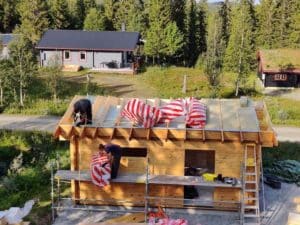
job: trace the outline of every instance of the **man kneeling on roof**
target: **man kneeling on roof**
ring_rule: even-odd
[[[104,144],[99,144],[99,149],[104,149],[105,151],[108,155],[109,162],[111,163],[111,179],[115,179],[117,176],[119,168],[121,156],[122,156],[122,150],[120,146],[115,144],[110,144],[102,145]]]

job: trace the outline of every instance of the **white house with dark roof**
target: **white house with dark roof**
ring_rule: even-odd
[[[2,50],[0,52],[0,59],[5,59],[9,58],[9,50],[8,46],[10,42],[14,39],[16,35],[14,34],[0,34],[0,43],[2,47]]]
[[[113,71],[116,70],[122,71],[122,69],[126,69],[133,73],[137,65],[135,57],[139,51],[140,39],[141,37],[139,32],[132,32],[102,31],[98,32],[94,31],[66,30],[47,30],[36,47],[40,52],[40,66],[47,66],[53,57],[57,58],[63,67],[75,66],[97,70]]]

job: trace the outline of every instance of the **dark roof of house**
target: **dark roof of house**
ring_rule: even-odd
[[[296,73],[300,73],[300,50],[298,49],[271,49],[269,50],[261,50],[259,51],[257,56],[261,63],[261,71],[265,73],[277,73],[281,72]]]
[[[14,39],[15,35],[13,34],[0,34],[0,42],[2,42],[2,45],[6,46]]]
[[[36,48],[39,49],[63,49],[94,50],[117,51],[123,50],[132,51],[136,48],[138,43],[141,35],[137,32],[128,32],[106,31],[92,31],[70,30],[49,30],[44,33],[42,38],[38,44]]]

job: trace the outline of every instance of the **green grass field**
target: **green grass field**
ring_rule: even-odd
[[[190,96],[201,98],[233,98],[235,94],[235,88],[234,84],[235,78],[235,74],[229,73],[225,73],[220,76],[220,84],[218,88],[214,89],[209,85],[207,78],[204,74],[202,69],[170,66],[172,67],[149,67],[142,73],[135,76],[118,74],[92,73],[93,78],[91,83],[87,86],[87,80],[84,75],[89,72],[86,69],[78,72],[72,72],[64,73],[64,78],[60,86],[58,94],[59,98],[58,102],[54,103],[49,92],[45,80],[38,78],[34,80],[26,101],[25,107],[21,108],[16,104],[11,104],[5,108],[4,113],[16,114],[39,115],[52,115],[61,116],[65,111],[70,101],[74,95],[85,95],[88,93],[91,95],[115,95],[122,98],[122,93],[126,94],[127,91],[121,90],[124,86],[128,86],[128,89],[134,89],[131,95],[137,97],[143,95],[150,97],[171,98]],[[256,99],[265,99],[273,123],[277,125],[300,126],[300,105],[298,101],[290,99],[278,97],[264,97],[257,82],[256,74],[252,72],[244,84],[242,84],[242,89],[239,95],[246,95]],[[187,77],[187,88],[186,93],[181,92],[185,74]],[[108,80],[114,86],[102,86],[103,80]]]
[[[266,97],[264,99],[266,103],[268,110],[269,114],[273,124],[279,125],[294,126],[300,127],[300,101],[295,100],[291,99],[276,97]]]

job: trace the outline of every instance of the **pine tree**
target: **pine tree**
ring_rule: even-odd
[[[176,24],[181,33],[185,33],[185,27],[186,9],[186,1],[188,0],[172,0],[171,5],[171,20],[176,22]]]
[[[19,21],[19,17],[15,9],[18,1],[14,0],[0,0],[0,31],[5,33],[9,33],[12,32],[15,26]]]
[[[273,40],[274,42],[274,46],[278,48],[287,47],[291,46],[290,40],[289,37],[293,30],[292,26],[293,22],[293,15],[295,15],[297,10],[297,5],[299,1],[297,0],[276,0],[275,2],[275,6],[273,18],[273,22],[274,28],[273,32],[274,36]]]
[[[207,28],[207,16],[208,8],[207,1],[205,0],[201,0],[198,6],[198,17],[197,21],[198,21],[197,27],[198,27],[196,31],[194,32],[197,32],[197,45],[199,50],[199,54],[205,53],[207,48],[206,44]]]
[[[186,4],[186,8],[185,12],[186,16],[185,21],[185,38],[184,57],[187,66],[193,66],[195,63],[198,57],[200,52],[199,47],[200,33],[198,27],[200,21],[197,21],[197,10],[196,1],[194,0],[187,0]]]
[[[148,3],[147,8],[148,6],[148,12],[149,28],[147,31],[146,39],[147,41],[144,48],[146,55],[152,56],[153,58],[153,63],[155,59],[156,58],[160,59],[162,57],[163,53],[164,44],[165,34],[164,36],[165,31],[164,30],[169,22],[171,21],[170,9],[170,1],[149,0]]]
[[[127,31],[138,31],[142,33],[142,35],[144,35],[146,30],[146,19],[144,11],[144,5],[142,1],[140,0],[124,0],[116,3],[115,6],[116,9],[114,27],[116,30],[120,30],[122,26],[123,22],[125,26]]]
[[[182,48],[183,44],[183,35],[178,28],[176,24],[176,22],[170,22],[165,29],[165,42],[164,40],[165,48],[163,54],[169,57],[174,56],[175,56],[178,51]]]
[[[255,26],[254,3],[248,0],[239,0],[233,11],[232,20],[231,33],[226,51],[224,66],[227,71],[231,71],[236,73],[237,77],[235,82],[236,90],[236,95],[238,95],[241,83],[244,83],[248,74],[249,74],[255,64]]]
[[[85,14],[87,15],[90,9],[92,8],[96,8],[97,6],[95,0],[84,0],[84,4]]]
[[[114,30],[114,26],[116,10],[116,6],[117,0],[103,0],[104,14],[106,18],[107,22],[107,26],[106,24],[108,30]]]
[[[75,18],[75,22],[76,20],[75,25],[76,29],[82,29],[83,27],[83,25],[85,17],[85,9],[84,0],[78,0],[76,1],[75,10],[76,13]]]
[[[32,1],[25,0],[21,0],[17,7],[20,15],[20,19],[21,23],[20,27],[18,31],[33,44],[35,45],[40,39],[43,33],[48,29],[49,25],[48,12],[46,6],[45,1],[41,0],[30,0]]]
[[[95,8],[91,8],[85,19],[84,24],[84,30],[93,31],[100,31],[105,30],[105,18],[104,18],[99,10]]]
[[[50,13],[51,17],[52,27],[56,29],[64,29],[69,27],[70,25],[70,18],[68,6],[66,0],[52,0],[49,2],[50,8]]]
[[[225,41],[222,39],[224,38],[223,33],[223,20],[224,19],[219,16],[219,12],[213,12],[209,17],[208,24],[207,47],[206,55],[205,60],[205,73],[207,77],[209,82],[213,89],[215,95],[219,84],[219,79],[222,69],[222,62],[224,54],[224,49],[226,45]]]
[[[230,25],[231,9],[230,5],[229,0],[225,0],[220,9],[218,12],[218,15],[221,21],[221,37],[222,37],[221,41],[224,42],[225,47],[226,49],[229,40],[230,34]]]
[[[290,47],[299,48],[300,48],[300,2],[296,0],[294,0],[294,2],[293,6],[294,6],[293,12],[291,16],[291,22],[290,26],[291,30],[289,37]]]
[[[69,15],[70,17],[70,21],[69,19],[70,23],[69,28],[72,29],[77,29],[78,25],[76,24],[78,24],[77,9],[76,4],[77,6],[77,0],[66,0],[67,2]]]
[[[275,24],[275,7],[276,5],[274,0],[262,0],[257,9],[258,21],[258,33],[257,44],[263,48],[272,48],[277,45],[274,43],[276,39],[275,32],[276,27]]]
[[[159,63],[161,59],[165,59],[172,52],[175,54],[182,46],[182,41],[183,37],[176,24],[177,23],[172,24],[171,17],[171,2],[169,1],[149,0],[148,5],[149,25],[149,29],[147,30],[147,34],[146,38],[147,42],[145,44],[145,48],[144,48],[146,55],[153,57],[153,63],[155,60],[157,57]]]

